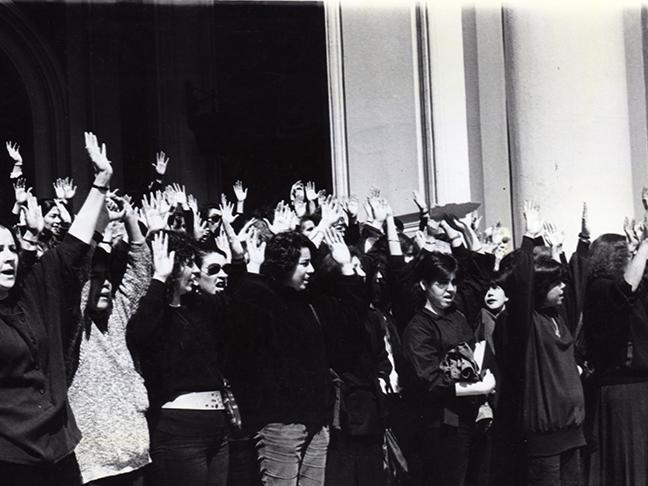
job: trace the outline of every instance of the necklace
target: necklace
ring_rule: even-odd
[[[554,327],[554,333],[556,336],[556,337],[560,338],[561,336],[559,327],[555,319],[556,318],[551,317],[551,320]]]

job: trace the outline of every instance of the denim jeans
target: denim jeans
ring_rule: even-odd
[[[259,430],[255,437],[262,481],[265,486],[323,486],[325,476],[326,458],[329,439],[329,427],[311,428],[303,424],[296,424],[270,423]]]
[[[229,454],[228,441],[228,425],[225,411],[163,410],[151,436],[151,451],[154,486],[227,486]]]

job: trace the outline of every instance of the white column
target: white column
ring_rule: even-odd
[[[435,1],[424,4],[427,9],[430,73],[434,150],[434,162],[436,181],[436,197],[438,203],[470,201],[470,172],[467,125],[462,20],[462,9],[461,2],[444,2],[440,3]]]
[[[541,204],[544,216],[566,230],[568,249],[573,247],[579,228],[581,206],[584,200],[588,202],[592,229],[595,235],[605,232],[621,232],[623,216],[633,214],[633,188],[623,20],[621,9],[592,8],[587,10],[514,8],[505,10],[505,43],[514,206],[520,209],[523,200],[532,199]],[[521,229],[521,214],[515,210],[516,231],[519,236]]]

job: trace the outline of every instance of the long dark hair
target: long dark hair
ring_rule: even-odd
[[[22,275],[24,272],[24,268],[22,262],[21,256],[22,248],[21,243],[14,228],[0,223],[0,229],[4,229],[8,230],[11,235],[15,245],[18,256],[18,269],[14,286],[10,290],[7,299],[14,299],[18,295],[19,289],[19,285],[22,279]]]
[[[592,244],[589,251],[590,270],[589,275],[589,279],[600,278],[617,278],[621,276],[625,270],[630,259],[630,251],[625,237],[619,234],[607,233],[598,237]]]

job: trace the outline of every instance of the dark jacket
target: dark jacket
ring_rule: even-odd
[[[43,254],[40,260],[32,265],[22,276],[17,293],[0,302],[0,461],[26,464],[53,463],[71,453],[81,437],[67,400],[66,356],[64,350],[69,349],[78,319],[78,311],[81,289],[77,274],[77,266],[90,247],[72,236],[67,235],[61,244]]]
[[[583,392],[575,358],[572,334],[577,319],[578,307],[575,301],[573,279],[569,279],[564,290],[564,304],[557,309],[543,309],[535,302],[534,289],[534,268],[533,249],[535,242],[526,236],[516,258],[512,275],[504,289],[509,299],[506,310],[498,317],[494,335],[494,343],[502,377],[499,412],[517,410],[516,426],[527,442],[528,455],[555,455],[572,448],[585,445],[581,426],[584,420],[584,403]]]
[[[340,374],[352,369],[362,337],[362,328],[368,305],[364,285],[357,277],[341,277],[329,295],[300,291],[274,284],[261,275],[247,274],[232,298],[230,339],[227,346],[226,373],[231,383],[247,429],[253,431],[269,423],[301,423],[314,426],[324,425],[329,419],[332,405],[330,367]]]

